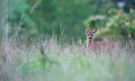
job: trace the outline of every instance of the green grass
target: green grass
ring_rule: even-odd
[[[25,44],[20,48],[18,48],[15,43],[15,42],[8,41],[8,43],[3,42],[3,47],[1,44],[1,51],[0,56],[1,54],[0,61],[0,81],[135,81],[135,55],[134,46],[131,47],[131,43],[135,43],[133,41],[129,43],[122,48],[121,47],[120,45],[116,43],[116,47],[115,48],[111,50],[111,53],[98,51],[100,52],[91,52],[82,44],[65,44],[63,45],[58,43],[55,39],[51,38],[50,39],[42,40],[42,39],[38,41],[39,42],[35,44],[31,44],[28,48]],[[42,51],[44,51],[45,55],[42,55],[40,50],[41,50],[40,46],[42,45],[43,46]],[[2,49],[6,49],[5,51]]]

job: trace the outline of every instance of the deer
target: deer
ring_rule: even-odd
[[[95,28],[91,31],[90,31],[85,27],[84,26],[84,31],[86,35],[87,39],[87,42],[86,47],[91,49],[92,50],[106,50],[107,49],[108,51],[108,47],[110,49],[114,48],[114,44],[110,41],[101,41],[95,42],[91,39],[93,39],[93,35],[97,32],[97,28]]]

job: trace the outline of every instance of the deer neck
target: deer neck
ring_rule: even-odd
[[[91,46],[93,42],[93,41],[88,39],[87,42],[87,47],[91,47]]]

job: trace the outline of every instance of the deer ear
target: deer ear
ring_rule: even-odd
[[[96,27],[93,31],[92,29],[92,33],[94,33],[98,30],[97,29]]]
[[[88,30],[85,26],[84,28],[84,31],[87,32],[88,32]]]

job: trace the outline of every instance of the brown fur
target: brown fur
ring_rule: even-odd
[[[113,43],[110,41],[100,41],[96,42],[92,41],[93,34],[97,31],[97,29],[91,30],[93,31],[88,31],[88,29],[86,28],[84,28],[85,33],[87,37],[87,48],[91,48],[93,50],[98,50],[96,49],[101,50],[106,50],[107,49],[108,51],[108,48],[111,49],[115,47]],[[91,39],[90,40],[90,38],[91,38]]]
[[[89,48],[90,47],[93,49],[100,49],[113,48],[115,47],[113,43],[109,41],[102,41],[94,42],[89,40],[87,43],[87,47]]]

